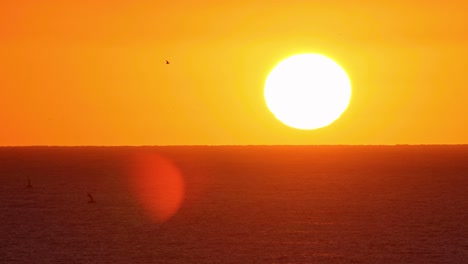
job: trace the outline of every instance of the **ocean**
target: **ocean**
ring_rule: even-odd
[[[0,263],[222,263],[468,263],[468,145],[454,146],[165,146],[143,147],[0,147]]]

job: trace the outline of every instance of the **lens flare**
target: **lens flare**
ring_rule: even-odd
[[[157,154],[142,154],[133,157],[131,166],[130,177],[130,184],[133,192],[137,199],[143,207],[156,222],[164,222],[170,219],[179,209],[183,201],[185,193],[185,182],[178,168],[172,161]]]

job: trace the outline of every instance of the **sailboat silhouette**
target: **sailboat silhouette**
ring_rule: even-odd
[[[91,194],[88,192],[87,194],[89,198],[88,203],[96,203],[96,202]]]
[[[26,187],[28,188],[32,188],[31,182],[29,176],[27,176],[27,179],[28,183]]]

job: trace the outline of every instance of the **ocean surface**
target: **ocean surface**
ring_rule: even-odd
[[[468,263],[468,146],[254,146],[116,147],[0,147],[0,263],[221,263]],[[89,193],[96,203],[90,203]]]

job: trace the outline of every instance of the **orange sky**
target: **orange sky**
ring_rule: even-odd
[[[355,0],[327,1],[296,0],[280,1],[229,0],[165,1],[112,1],[84,0],[54,1],[19,0],[0,2],[0,145],[125,145],[236,144],[468,144],[468,1],[359,1]],[[340,119],[328,127],[312,131],[300,131],[286,126],[276,120],[266,107],[263,97],[263,84],[268,73],[282,58],[302,52],[318,52],[334,59],[345,68],[352,81],[353,93],[349,108]]]

